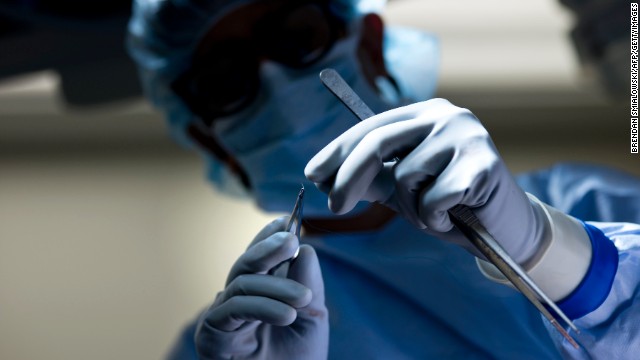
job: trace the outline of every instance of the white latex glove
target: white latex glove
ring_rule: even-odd
[[[329,194],[329,208],[336,213],[343,214],[353,209],[357,202],[364,200],[379,202],[395,210],[418,227],[445,239],[463,246],[477,255],[462,233],[452,226],[447,211],[458,204],[468,205],[486,228],[512,257],[519,263],[525,262],[537,252],[544,230],[544,217],[517,185],[497,152],[487,131],[469,110],[457,107],[443,99],[433,99],[385,112],[358,123],[329,144],[311,159],[305,169],[305,175],[321,189]],[[400,157],[400,162],[393,162],[394,157]]]
[[[228,276],[226,288],[219,293],[212,306],[202,314],[198,322],[195,338],[196,348],[200,359],[289,359],[293,358],[316,359],[326,359],[328,350],[328,314],[324,301],[324,286],[317,255],[310,245],[301,245],[296,259],[287,264],[282,263],[292,258],[299,244],[297,236],[283,231],[289,217],[282,217],[265,227],[256,237],[247,250],[234,264]]]

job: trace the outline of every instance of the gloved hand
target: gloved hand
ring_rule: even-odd
[[[462,245],[476,255],[476,251],[460,231],[453,227],[447,211],[459,203],[469,206],[490,233],[517,262],[523,263],[535,254],[542,240],[544,228],[544,216],[516,184],[494,146],[487,131],[470,111],[455,106],[443,99],[433,99],[382,113],[358,123],[329,144],[311,159],[305,169],[305,175],[321,189],[329,194],[329,208],[339,215],[348,212],[361,200],[380,202],[401,214],[416,226],[441,238]],[[393,161],[394,157],[400,158],[399,162]]]
[[[307,245],[300,246],[298,257],[289,264],[281,264],[293,256],[299,244],[295,235],[283,231],[288,217],[281,217],[265,227],[255,238],[248,249],[234,264],[228,276],[226,288],[219,293],[211,307],[203,313],[198,322],[195,339],[197,351],[200,359],[326,359],[328,350],[328,313],[324,303],[324,286],[317,256],[313,248]]]

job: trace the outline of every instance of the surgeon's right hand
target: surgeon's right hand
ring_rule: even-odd
[[[198,321],[195,338],[196,348],[200,359],[326,359],[328,350],[328,313],[324,303],[324,287],[317,255],[310,245],[301,245],[297,258],[277,271],[281,264],[292,257],[299,245],[297,236],[283,231],[288,217],[282,217],[267,225],[255,238],[245,253],[241,255],[233,266],[228,277],[225,289],[219,293],[211,307],[202,314]]]

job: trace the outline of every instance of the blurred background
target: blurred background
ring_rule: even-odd
[[[261,214],[249,201],[238,201],[215,192],[205,181],[202,164],[196,155],[181,148],[169,139],[161,116],[142,99],[135,72],[122,47],[130,1],[73,2],[78,11],[59,13],[70,1],[51,2],[57,6],[36,8],[20,6],[20,1],[4,1],[0,11],[0,359],[159,359],[164,355],[183,326],[205,307],[223,286],[228,269],[257,231],[278,214]],[[443,2],[435,0],[392,0],[384,16],[387,24],[416,26],[437,34],[442,44],[439,96],[472,110],[488,128],[509,166],[515,173],[547,166],[560,161],[586,161],[605,164],[640,175],[640,156],[629,154],[628,102],[612,100],[581,66],[568,34],[575,22],[571,15],[554,0],[515,2],[495,0]]]

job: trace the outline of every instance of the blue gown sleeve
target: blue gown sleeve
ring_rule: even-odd
[[[552,339],[564,357],[570,359],[637,359],[640,353],[640,225],[629,223],[607,223],[592,222],[588,224],[601,230],[614,244],[618,252],[618,264],[611,288],[603,303],[594,310],[574,321],[576,325],[581,330],[580,334],[571,333],[580,345],[579,350],[572,347],[549,323],[544,320]]]
[[[617,253],[617,267],[609,292],[599,306],[576,319],[575,323],[581,330],[581,334],[572,334],[581,345],[580,349],[574,349],[545,319],[544,321],[554,342],[564,357],[572,359],[638,359],[640,352],[640,224],[640,178],[608,167],[588,164],[564,163],[543,170],[521,175],[517,179],[519,185],[542,201],[599,229],[615,246]]]
[[[186,326],[180,335],[175,341],[169,352],[166,357],[167,360],[197,360],[198,358],[195,347],[195,331],[196,325],[195,321],[190,324]]]
[[[516,177],[517,182],[523,190],[532,194],[541,201],[567,214],[584,221],[617,222],[626,222],[640,224],[640,178],[616,169],[599,165],[575,163],[561,163],[546,169],[523,174]]]

